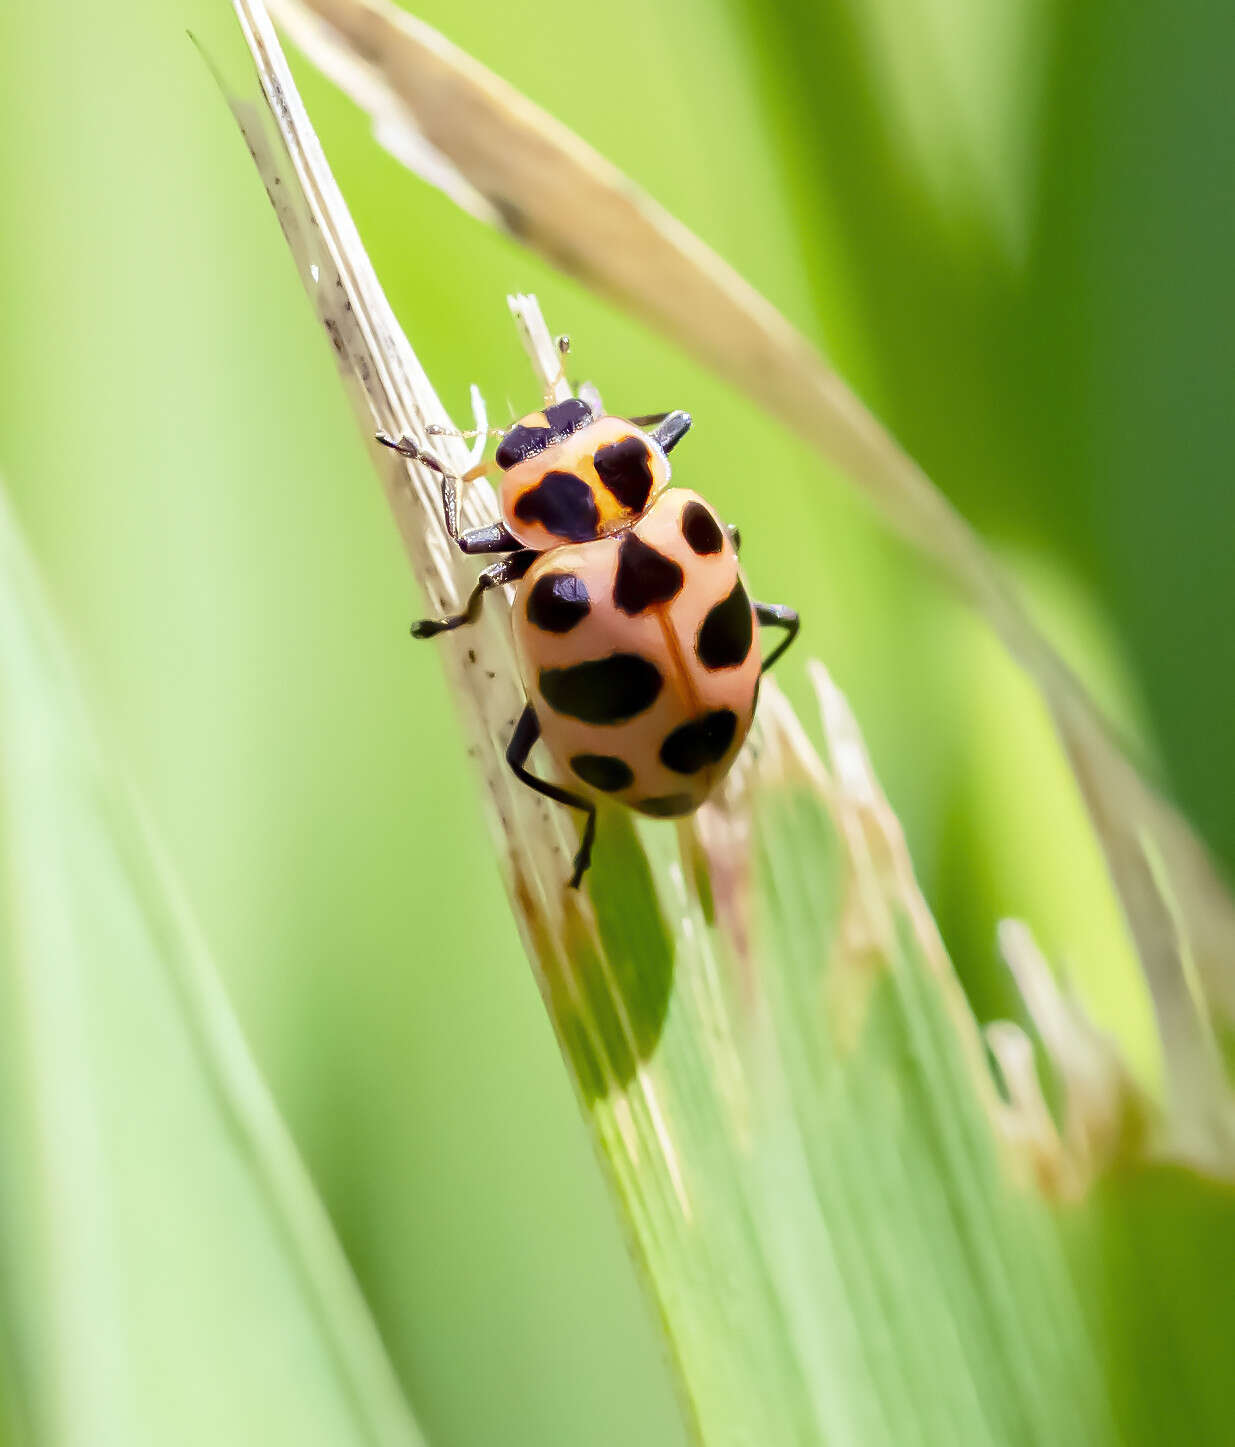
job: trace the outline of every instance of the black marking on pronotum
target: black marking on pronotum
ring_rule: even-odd
[[[712,670],[735,667],[744,662],[750,651],[753,639],[753,621],[750,601],[740,577],[728,596],[709,611],[699,629],[697,640],[697,652],[700,660],[707,669]]]
[[[660,749],[660,759],[669,769],[682,774],[694,774],[711,765],[718,763],[731,746],[736,732],[737,716],[731,709],[718,709],[678,727],[667,736]]]
[[[653,482],[653,474],[648,445],[643,438],[632,435],[597,449],[594,458],[595,469],[603,484],[624,508],[633,513],[641,513],[646,506]]]
[[[632,806],[635,810],[656,818],[666,818],[679,817],[693,811],[697,801],[688,793],[675,794],[648,798],[635,802]]]
[[[542,575],[533,585],[527,598],[526,611],[528,621],[542,630],[557,634],[569,633],[590,611],[590,600],[584,580],[576,574],[559,572]]]
[[[582,399],[572,398],[544,409],[545,426],[527,426],[518,423],[506,433],[496,451],[496,460],[499,467],[505,470],[542,452],[549,446],[570,435],[594,419],[591,409]]]
[[[614,589],[614,600],[618,608],[629,616],[633,616],[651,607],[669,602],[677,595],[683,585],[684,575],[681,565],[652,548],[631,531],[626,533],[622,540]]]
[[[540,691],[547,703],[558,712],[590,724],[607,725],[625,722],[648,708],[658,698],[664,679],[655,664],[637,653],[615,653],[610,656],[566,667],[540,670],[538,681]]]
[[[539,523],[556,536],[571,542],[583,542],[597,538],[600,525],[600,516],[592,490],[583,479],[572,473],[561,471],[549,471],[538,484],[520,495],[514,506],[514,517],[525,524]]]
[[[723,533],[711,512],[705,505],[697,501],[690,501],[684,509],[681,520],[682,532],[689,546],[697,555],[712,555],[720,553],[723,547]]]
[[[611,755],[579,754],[570,758],[570,765],[573,771],[588,784],[602,792],[611,793],[627,788],[634,782],[634,774],[628,764],[620,758]]]

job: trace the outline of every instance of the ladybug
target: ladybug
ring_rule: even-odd
[[[541,794],[585,813],[586,821],[569,884],[577,889],[589,864],[596,826],[596,798],[615,800],[646,816],[664,819],[690,815],[714,792],[731,766],[752,723],[761,677],[796,637],[800,620],[792,608],[750,600],[738,565],[738,530],[724,526],[710,504],[691,490],[670,487],[669,453],[692,426],[686,411],[629,419],[597,414],[583,398],[570,398],[525,417],[503,434],[494,461],[501,472],[500,523],[459,532],[456,477],[407,438],[377,440],[439,472],[447,531],[465,554],[500,553],[507,555],[482,571],[462,613],[415,623],[412,635],[425,639],[476,621],[485,591],[514,582],[513,636],[527,702],[509,743],[506,759],[519,780]],[[571,789],[537,777],[526,768],[532,748],[542,738]],[[754,644],[758,624],[781,627],[787,634],[765,659]]]

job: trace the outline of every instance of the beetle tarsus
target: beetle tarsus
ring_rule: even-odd
[[[458,614],[445,616],[437,619],[422,619],[411,626],[411,635],[418,639],[427,639],[477,621],[480,615],[484,593],[490,589],[518,581],[528,570],[537,555],[533,550],[523,549],[491,565],[480,574],[469,596],[463,611]]]
[[[400,455],[424,465],[444,478],[454,477],[434,455],[422,449],[405,435],[396,440],[383,431],[379,431],[375,435],[377,441]]]

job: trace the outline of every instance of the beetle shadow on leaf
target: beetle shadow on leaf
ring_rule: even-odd
[[[550,989],[565,1043],[586,1096],[593,1101],[626,1086],[655,1049],[666,1018],[672,983],[675,947],[673,932],[663,915],[651,866],[628,813],[614,809],[604,811],[586,884],[595,913],[600,950],[594,934],[581,926],[567,930],[570,948],[569,978],[549,979]]]

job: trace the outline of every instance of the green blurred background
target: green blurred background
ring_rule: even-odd
[[[133,778],[201,921],[258,1058],[316,1178],[429,1439],[436,1444],[679,1442],[669,1376],[503,898],[437,660],[405,632],[421,605],[322,342],[243,144],[185,28],[230,64],[238,49],[225,4],[51,0],[0,17],[0,378],[0,467],[54,594],[112,753]],[[633,1],[621,8],[435,0],[418,12],[573,127],[684,219],[820,344],[1014,569],[1046,627],[1227,863],[1235,865],[1235,599],[1230,580],[1235,501],[1227,428],[1235,366],[1234,11],[1222,2],[1063,5],[1040,0]],[[464,415],[468,382],[481,384],[497,421],[536,400],[503,304],[506,291],[533,289],[615,411],[689,407],[697,420],[678,473],[742,525],[747,568],[759,592],[802,608],[806,642],[850,695],[971,999],[984,1018],[1016,1011],[993,941],[999,916],[1023,915],[1151,1082],[1158,1071],[1143,992],[1079,806],[1034,695],[990,639],[807,452],[676,352],[422,187],[372,144],[361,116],[301,65],[305,97],[390,297],[447,405]],[[799,665],[783,676],[796,702],[810,708]]]

